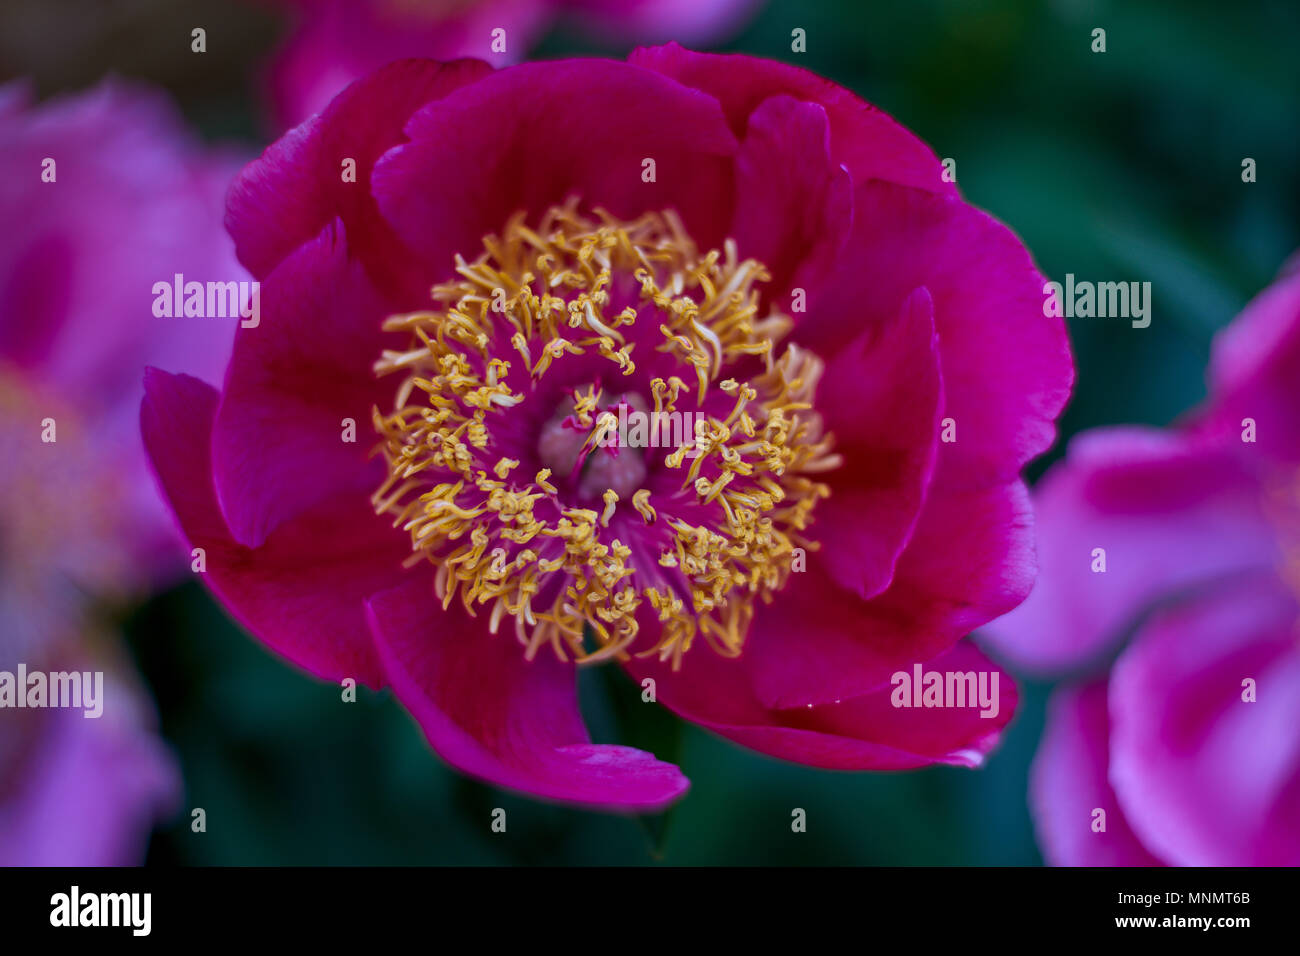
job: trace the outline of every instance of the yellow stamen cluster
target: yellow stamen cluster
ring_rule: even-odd
[[[412,537],[413,561],[428,558],[436,567],[435,586],[446,607],[459,595],[467,611],[489,606],[492,631],[508,613],[529,658],[543,645],[586,662],[630,654],[644,620],[658,619],[658,641],[644,652],[678,664],[698,633],[729,657],[740,653],[757,598],[768,600],[789,575],[795,548],[815,548],[803,535],[826,487],[809,476],[839,465],[811,403],[822,363],[793,345],[776,357],[773,346],[791,327],[787,317],[774,313],[760,318],[757,284],[769,278],[760,262],[738,259],[734,241],[702,255],[671,211],[624,223],[598,210],[592,220],[572,202],[548,211],[534,230],[517,215],[472,264],[457,256],[457,279],[433,288],[434,310],[389,318],[384,329],[410,334],[409,349],[384,352],[375,372],[404,375],[392,414],[374,412],[389,475],[372,500]],[[646,487],[621,496],[609,487],[590,508],[564,501],[563,473],[513,474],[521,462],[502,454],[492,434],[543,378],[582,358],[589,382],[592,356],[605,359],[615,382],[636,374],[633,348],[648,342],[676,359],[686,374],[648,382],[655,413],[672,414],[690,396],[701,406],[713,386],[734,400],[728,415],[703,418],[705,425],[663,458],[663,466],[683,472],[680,489],[653,503]],[[617,417],[602,408],[600,385],[567,388],[570,419],[588,433],[582,453],[600,454]],[[759,370],[748,382],[720,378],[723,370],[745,360]],[[636,520],[636,552],[609,530]]]

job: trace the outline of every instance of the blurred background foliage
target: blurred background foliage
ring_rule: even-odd
[[[773,0],[725,48],[797,63],[842,83],[894,115],[956,165],[963,195],[1015,228],[1050,278],[1152,282],[1152,326],[1136,330],[1124,319],[1076,319],[1070,323],[1080,378],[1062,429],[1065,438],[1088,426],[1125,422],[1167,423],[1201,399],[1210,339],[1300,246],[1300,55],[1300,2],[1253,0],[907,0]],[[639,703],[639,689],[611,668],[582,672],[581,694],[596,740],[635,743],[681,765],[694,784],[690,795],[665,817],[642,819],[590,814],[498,792],[449,771],[432,755],[414,724],[388,695],[360,691],[356,704],[340,704],[340,689],[310,679],[266,653],[192,583],[154,600],[122,624],[183,766],[189,806],[207,810],[207,834],[191,834],[187,813],[154,836],[149,862],[197,864],[703,864],[1031,864],[1040,862],[1025,802],[1027,771],[1041,728],[1048,685],[1029,682],[1014,726],[984,768],[873,775],[812,771],[750,753]],[[0,13],[0,74],[32,76],[41,97],[89,85],[108,70],[163,85],[207,138],[265,146],[257,72],[283,28],[269,7],[223,0],[7,0]],[[547,36],[535,57],[613,54],[560,29]],[[208,55],[189,53],[189,29],[208,29]],[[497,806],[507,809],[508,833],[492,834],[489,814]],[[790,832],[794,807],[808,811],[807,834]],[[790,52],[794,27],[807,30],[807,53]],[[1241,182],[1244,157],[1257,160],[1257,183]],[[1090,51],[1093,28],[1107,30],[1105,54]],[[1033,478],[1061,451],[1063,443],[1030,471]]]

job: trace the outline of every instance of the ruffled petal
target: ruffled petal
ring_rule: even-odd
[[[956,439],[940,446],[940,481],[969,488],[1009,479],[1054,442],[1055,422],[1067,399],[1073,379],[1073,365],[1062,319],[1044,315],[1043,280],[1020,241],[1004,226],[958,199],[875,181],[859,188],[854,198],[854,230],[831,276],[811,295],[808,314],[795,329],[795,336],[821,355],[834,354],[868,325],[891,318],[914,289],[925,286],[933,300],[945,395],[945,417],[953,419]]]
[[[771,756],[828,769],[859,770],[909,769],[939,763],[977,767],[991,750],[1017,706],[1018,693],[1011,677],[987,660],[971,644],[963,643],[923,665],[923,672],[984,674],[989,716],[981,716],[980,706],[918,707],[895,706],[892,698],[901,693],[902,682],[854,698],[817,705],[779,709],[764,706],[754,694],[745,657],[725,659],[704,646],[691,651],[677,672],[653,659],[635,659],[626,666],[638,681],[653,677],[658,700],[678,715],[738,743]],[[910,663],[904,672],[911,678],[913,671]]]
[[[1251,471],[1227,449],[1205,445],[1175,433],[1135,427],[1099,429],[1074,438],[1066,460],[1049,471],[1036,490],[1039,578],[1025,603],[984,630],[984,642],[1017,665],[1038,672],[1058,671],[1081,665],[1119,640],[1130,625],[1156,602],[1215,579],[1271,566],[1277,558],[1274,534],[1262,509],[1262,496]]]
[[[1047,723],[1031,769],[1029,802],[1040,847],[1048,863],[1057,866],[1152,866],[1163,865],[1136,838],[1108,781],[1109,751],[1109,726],[1105,681],[1078,688],[1059,689],[1049,701]]]
[[[676,209],[701,249],[719,246],[731,217],[732,161],[737,145],[715,100],[652,72],[604,59],[526,63],[488,76],[418,111],[404,129],[411,142],[393,148],[376,165],[371,182],[380,208],[397,233],[427,261],[449,273],[457,252],[470,258],[482,248],[483,235],[499,232],[511,216],[523,210],[533,222],[549,207],[576,195],[590,207],[603,207],[618,218],[631,219],[648,210]]]
[[[434,750],[455,768],[495,785],[589,808],[628,812],[657,812],[685,794],[690,784],[677,768],[633,747],[592,744],[578,709],[575,668],[543,648],[531,662],[525,659],[523,647],[509,633],[491,634],[482,620],[472,620],[458,603],[444,611],[426,580],[378,594],[369,603],[369,618],[377,651],[390,685],[421,727]]]
[[[278,526],[260,547],[250,549],[233,540],[218,507],[211,472],[210,443],[218,396],[214,389],[195,378],[148,370],[140,419],[145,443],[162,491],[191,547],[205,549],[205,582],[247,629],[274,650],[318,677],[335,681],[350,677],[374,687],[382,680],[365,620],[364,599],[402,580],[402,561],[410,554],[408,538],[373,513],[365,496],[338,495]]]
[[[488,3],[402,5],[351,0],[310,0],[310,14],[276,53],[268,75],[280,128],[297,124],[322,111],[344,87],[395,60],[410,57],[450,60],[460,57],[474,57],[501,65],[519,60],[536,41],[554,15],[552,0],[494,0]],[[508,42],[505,53],[493,50],[493,30],[505,29]]]
[[[1257,448],[1271,460],[1293,464],[1300,460],[1300,312],[1300,270],[1283,277],[1257,296],[1229,326],[1215,336],[1210,367],[1210,403],[1205,413],[1211,425],[1231,442],[1241,443],[1244,450]],[[1247,418],[1254,421],[1255,443],[1240,442]]]
[[[659,47],[638,49],[630,55],[627,62],[668,75],[690,88],[702,90],[717,98],[736,137],[743,137],[751,115],[767,98],[784,94],[824,106],[830,121],[831,153],[835,163],[846,167],[856,185],[875,178],[944,194],[955,194],[955,184],[943,182],[941,165],[931,150],[913,134],[883,112],[842,87],[811,72],[779,62],[737,54],[708,54],[689,51],[673,42]]]
[[[840,585],[866,599],[880,593],[892,582],[895,567],[915,528],[935,464],[943,395],[932,303],[927,290],[919,289],[906,300],[895,319],[864,329],[852,343],[832,356],[817,390],[817,405],[836,441],[835,448],[845,462],[825,477],[833,488],[831,496],[818,505],[814,530],[825,568]]]
[[[487,64],[472,59],[441,63],[430,60],[404,60],[392,63],[348,87],[323,112],[285,134],[257,160],[247,166],[231,186],[227,202],[226,225],[235,240],[239,258],[257,278],[265,277],[298,246],[313,239],[337,218],[345,223],[355,252],[376,277],[377,287],[415,297],[411,307],[422,303],[428,289],[413,261],[378,215],[371,193],[371,174],[375,161],[388,149],[405,140],[401,131],[413,113],[425,104],[491,73]],[[344,161],[355,160],[356,181],[344,181]]]
[[[34,720],[39,734],[30,756],[0,802],[0,865],[30,867],[71,866],[79,867],[132,866],[142,863],[154,822],[175,811],[183,788],[175,758],[147,724],[146,705],[135,699],[134,690],[111,674],[104,686],[104,711],[100,717],[87,719],[78,709],[51,709]]]
[[[227,525],[236,541],[257,548],[276,527],[335,495],[350,493],[363,503],[385,478],[383,461],[370,455],[372,408],[390,408],[397,377],[377,380],[372,367],[385,347],[400,348],[405,340],[380,331],[388,310],[358,262],[350,257],[341,222],[336,222],[281,262],[264,282],[261,293],[261,321],[256,327],[240,328],[215,422],[212,441],[213,477]],[[352,420],[353,441],[344,441],[344,421]]]
[[[175,576],[177,551],[172,521],[154,492],[138,436],[142,376],[146,364],[171,368],[212,379],[220,376],[228,360],[236,319],[152,315],[155,283],[169,289],[176,275],[199,282],[237,282],[249,278],[235,258],[234,244],[221,228],[222,196],[243,159],[201,143],[163,92],[111,77],[84,91],[30,105],[28,84],[17,82],[4,86],[11,109],[0,117],[0,180],[14,185],[0,190],[0,221],[22,226],[0,231],[0,364],[18,366],[26,377],[53,389],[82,422],[99,467],[122,478],[128,498],[120,505],[138,566],[161,583]],[[44,157],[58,158],[58,181],[41,189],[26,188],[28,169],[39,169]]]
[[[894,672],[940,655],[979,625],[1003,613],[1023,599],[1034,578],[1028,495],[1020,481],[978,492],[950,493],[928,502],[889,588],[868,602],[832,583],[837,572],[820,559],[806,573],[793,575],[778,598],[755,614],[745,652],[759,700],[771,707],[792,707],[857,695],[886,684]]]
[[[1294,596],[1269,576],[1244,583],[1210,590],[1153,618],[1116,663],[1110,684],[1111,744],[1111,781],[1135,833],[1153,852],[1173,864],[1192,866],[1300,866],[1300,684],[1299,606]],[[1255,699],[1248,702],[1247,680]]]
[[[907,549],[899,560],[891,587],[868,603],[866,614],[872,624],[869,633],[873,641],[900,654],[910,647],[913,654],[923,658],[939,652],[963,636],[1021,603],[1032,587],[1037,567],[1033,551],[1033,511],[1025,484],[1017,479],[1002,485],[976,490],[932,489]]]
[[[808,287],[830,269],[852,226],[852,183],[848,172],[830,159],[829,120],[824,107],[782,95],[766,100],[752,113],[736,161],[736,211],[731,232],[742,256],[759,259],[773,276],[765,292],[788,313],[792,307],[787,295],[793,287]]]

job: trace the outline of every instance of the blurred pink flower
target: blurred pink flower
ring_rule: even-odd
[[[1207,403],[1174,429],[1110,428],[1089,432],[1073,440],[1067,459],[1050,470],[1037,490],[1040,578],[1025,604],[985,629],[987,644],[1023,668],[1042,673],[1077,670],[1127,644],[1107,679],[1057,693],[1033,772],[1031,801],[1046,857],[1057,864],[1300,865],[1300,457],[1300,274],[1291,274],[1263,291],[1214,342]],[[1106,810],[1106,832],[1092,832],[1092,813]]]
[[[23,718],[6,715],[3,721],[24,720],[28,723],[16,735],[4,730],[5,745],[18,741],[27,749],[21,752],[0,752],[6,773],[0,779],[0,866],[119,866],[140,864],[155,821],[175,813],[181,792],[176,762],[160,739],[147,729],[154,720],[137,688],[114,683],[111,678],[104,684],[109,700],[102,718],[85,718],[80,711],[64,709],[25,713]],[[67,668],[103,666],[82,661]],[[146,708],[137,714],[126,712],[133,704]]]
[[[192,138],[161,94],[112,80],[86,92],[32,107],[24,85],[0,87],[0,244],[0,620],[0,671],[102,671],[105,698],[100,718],[65,709],[0,709],[0,863],[100,865],[139,862],[153,820],[176,804],[180,785],[174,761],[156,735],[152,705],[95,610],[99,605],[118,606],[184,568],[172,519],[159,504],[139,441],[137,418],[145,364],[170,361],[199,373],[216,374],[228,357],[236,319],[156,318],[153,286],[180,273],[201,282],[246,279],[220,224],[223,194],[236,158],[210,152]]]
[[[103,473],[123,476],[132,556],[140,567],[161,575],[177,565],[174,524],[157,497],[139,439],[137,418],[144,366],[165,363],[203,375],[218,375],[229,355],[237,318],[155,318],[153,285],[180,274],[197,281],[247,280],[221,223],[224,193],[240,160],[234,153],[210,151],[186,130],[180,117],[160,92],[110,79],[91,90],[31,107],[26,86],[16,82],[0,88],[0,218],[11,226],[0,235],[0,363],[19,370],[24,378],[56,395],[78,418]]]
[[[294,126],[321,110],[347,84],[398,58],[421,57],[446,60],[473,56],[502,66],[520,61],[557,19],[564,18],[587,34],[611,44],[626,46],[675,40],[688,45],[706,45],[728,38],[753,14],[762,0],[271,0],[278,5],[291,8],[297,27],[276,55],[269,72],[278,129]],[[504,53],[493,47],[493,30],[505,30]]]
[[[151,374],[141,424],[164,490],[193,544],[208,549],[207,584],[255,636],[318,677],[391,686],[450,764],[502,786],[598,807],[657,809],[687,787],[678,769],[633,748],[591,744],[577,706],[574,659],[618,660],[669,709],[721,735],[772,755],[832,769],[886,769],[983,762],[1015,708],[1015,688],[962,637],[1023,600],[1033,578],[1030,513],[1021,468],[1050,444],[1074,373],[1062,322],[1042,316],[1042,277],[1011,231],[963,201],[929,148],[885,114],[820,76],[765,59],[698,54],[673,45],[636,51],[627,62],[592,59],[526,64],[495,72],[479,61],[399,61],[358,82],[246,168],[231,191],[228,220],[242,259],[264,283],[262,327],[240,330],[221,392],[188,375]],[[1000,707],[982,717],[971,705],[906,710],[893,700],[892,676],[920,666],[1003,679]],[[656,409],[705,417],[709,433],[689,463],[684,443],[604,442],[620,414]],[[355,158],[356,179],[340,177],[339,156]]]
[[[154,819],[173,810],[181,789],[175,762],[153,730],[156,719],[128,661],[93,614],[93,602],[118,598],[135,586],[132,519],[127,505],[127,476],[100,459],[97,444],[59,394],[36,390],[15,368],[0,366],[0,543],[0,680],[9,685],[0,695],[0,865],[118,865],[139,862]],[[28,694],[19,667],[29,672],[103,673],[97,717],[87,717],[81,708],[19,708],[17,699]],[[56,423],[55,442],[42,442],[42,421],[48,418]]]

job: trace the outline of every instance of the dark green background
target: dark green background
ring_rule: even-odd
[[[883,2],[774,2],[726,48],[795,62],[837,80],[882,107],[956,164],[963,195],[1013,226],[1049,277],[1152,282],[1152,326],[1134,330],[1125,319],[1081,319],[1071,322],[1080,380],[1062,432],[1117,422],[1166,423],[1200,399],[1210,339],[1274,274],[1300,242],[1297,119],[1300,115],[1300,4],[1208,0],[1009,2],[918,0]],[[157,599],[123,624],[141,668],[158,699],[164,733],[179,754],[187,786],[186,806],[207,809],[208,833],[191,834],[187,815],[155,836],[151,863],[450,863],[1027,864],[1040,863],[1025,802],[1026,776],[1041,727],[1048,686],[1031,682],[1006,740],[982,770],[935,769],[904,774],[844,774],[805,769],[758,756],[638,704],[638,689],[612,669],[582,673],[582,696],[596,739],[640,744],[681,765],[694,787],[667,818],[645,820],[589,814],[500,793],[446,770],[390,695],[361,692],[359,703],[342,705],[338,688],[313,681],[274,658],[232,624],[198,586],[189,585]],[[129,14],[112,44],[70,37],[56,54],[3,48],[5,71],[35,73],[42,95],[92,82],[106,67],[167,85],[205,135],[262,144],[251,70],[278,35],[275,21],[230,3],[97,3]],[[207,22],[212,54],[200,68],[170,53],[174,38],[157,33]],[[538,57],[603,52],[560,29],[546,38]],[[498,805],[508,810],[508,833],[492,834],[489,813]],[[808,811],[807,834],[790,832],[792,807]],[[792,28],[807,30],[807,54],[790,53]],[[1241,182],[1242,158],[1257,159],[1258,182]],[[1107,53],[1091,53],[1091,30],[1107,30]],[[45,3],[49,15],[86,4]]]

